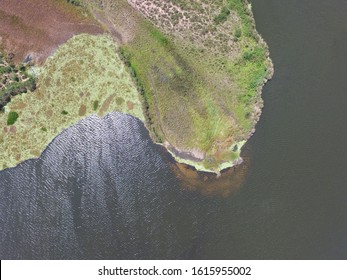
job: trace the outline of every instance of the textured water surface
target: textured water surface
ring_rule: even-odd
[[[159,151],[160,147],[153,144],[149,138],[147,132],[140,121],[131,116],[118,113],[113,113],[102,119],[92,116],[67,129],[53,141],[39,159],[26,161],[19,166],[0,173],[0,250],[0,258],[146,258],[185,257],[192,245],[204,226],[199,222],[199,215],[203,215],[206,210],[203,206],[203,202],[189,192],[178,189],[176,180],[163,161]],[[183,208],[182,203],[191,207]]]

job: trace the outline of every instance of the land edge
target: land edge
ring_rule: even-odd
[[[206,172],[210,173],[214,173],[218,176],[220,176],[222,171],[240,164],[243,163],[243,159],[241,156],[242,147],[246,144],[247,140],[256,132],[254,127],[248,135],[246,139],[240,141],[232,144],[229,148],[231,149],[233,146],[237,145],[238,148],[235,152],[239,155],[236,159],[219,164],[216,168],[210,169],[205,168],[203,164],[204,158],[195,155],[200,152],[193,149],[189,150],[180,150],[176,148],[166,140],[164,143],[158,143],[154,138],[150,130],[150,134],[153,142],[166,148],[166,149],[173,157],[177,162],[188,165],[194,168],[198,171]],[[263,82],[259,88],[257,94],[261,94],[263,88],[268,81],[271,80],[274,70],[273,64],[269,56],[267,58],[271,66],[270,72],[267,78]],[[259,122],[262,111],[263,106],[263,100],[257,104],[258,112],[255,121],[255,125]],[[147,126],[145,125],[148,130]]]
[[[219,177],[222,171],[240,164],[244,161],[241,156],[241,149],[247,141],[255,132],[255,125],[259,122],[263,106],[264,108],[264,102],[262,98],[262,91],[267,82],[272,79],[274,72],[274,66],[270,56],[269,48],[266,42],[259,33],[256,28],[256,25],[251,5],[248,0],[244,0],[246,12],[251,21],[253,34],[258,42],[266,51],[266,56],[268,67],[267,75],[258,87],[256,95],[260,97],[258,101],[255,105],[256,115],[254,121],[253,129],[250,132],[243,140],[231,144],[229,148],[230,149],[236,145],[238,147],[236,151],[238,157],[233,160],[220,163],[217,167],[208,169],[203,165],[204,157],[198,156],[202,153],[198,150],[190,149],[182,150],[175,147],[166,140],[162,143],[159,143],[150,128],[147,127],[147,122],[145,125],[153,142],[164,147],[178,163],[185,164],[194,168],[198,171],[210,173],[215,173]]]

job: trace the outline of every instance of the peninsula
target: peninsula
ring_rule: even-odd
[[[46,48],[34,52],[29,48],[19,50],[23,60],[29,55],[36,64],[25,71],[29,79],[36,78],[36,87],[25,93],[13,96],[0,113],[0,146],[3,156],[0,162],[0,169],[11,167],[26,159],[38,157],[53,138],[64,129],[90,114],[97,114],[101,117],[112,111],[118,111],[134,115],[145,123],[154,142],[164,145],[177,161],[192,165],[198,170],[218,173],[223,169],[242,162],[240,155],[242,146],[253,133],[263,106],[261,90],[266,81],[272,77],[273,69],[267,46],[256,30],[250,4],[245,0],[202,0],[198,1],[178,0],[163,1],[155,0],[92,0],[64,1],[47,1],[60,3],[59,12],[68,14],[77,22],[83,23],[86,28],[72,33],[48,57]],[[16,49],[16,44],[10,37],[2,47],[4,53]],[[23,15],[18,15],[15,24],[24,24]],[[10,116],[16,120],[8,122]],[[42,46],[47,46],[46,42],[41,42]]]

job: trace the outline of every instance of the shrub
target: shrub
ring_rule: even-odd
[[[253,53],[250,51],[245,51],[243,55],[243,58],[248,61],[252,59],[253,57]]]
[[[22,64],[19,66],[19,70],[22,72],[25,72],[26,71],[26,67]]]
[[[242,34],[242,30],[239,28],[237,28],[234,33],[234,37],[236,38],[240,38]]]
[[[11,81],[18,82],[19,82],[19,77],[15,74],[13,74],[11,78],[13,80]]]
[[[99,106],[99,101],[97,100],[93,102],[93,108],[95,112]]]
[[[223,7],[221,10],[220,14],[215,17],[214,20],[215,24],[219,24],[226,21],[229,15],[230,15],[230,11],[227,7]]]
[[[80,6],[82,5],[80,0],[67,0],[67,2],[73,4],[71,5]]]
[[[17,120],[19,116],[17,112],[12,111],[8,114],[7,125],[13,125]]]

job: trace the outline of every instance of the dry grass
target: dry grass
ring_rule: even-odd
[[[37,0],[23,1],[1,0],[0,9],[0,45],[4,48],[7,53],[11,52],[15,54],[15,62],[21,62],[30,53],[36,62],[42,63],[47,57],[53,53],[56,48],[74,35],[81,33],[88,33],[95,34],[103,32],[97,21],[91,19],[86,10],[81,8],[77,8],[63,0]]]

